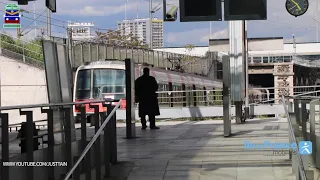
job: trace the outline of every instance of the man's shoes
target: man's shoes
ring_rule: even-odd
[[[142,128],[140,129],[144,130],[148,127],[146,126],[142,126]]]
[[[150,129],[161,129],[159,127],[155,126],[154,127],[150,127]]]

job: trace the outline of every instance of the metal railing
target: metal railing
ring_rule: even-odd
[[[217,88],[213,90],[212,89],[206,90],[184,90],[162,91],[157,91],[159,106],[162,107],[183,107],[206,106],[222,106],[223,98],[222,89]],[[265,87],[267,88],[249,88],[249,104],[260,104],[279,103],[281,100],[281,95],[279,99],[275,96],[280,93],[274,92],[278,90],[283,88]],[[292,89],[291,91],[293,95],[298,95],[311,94],[315,96],[320,92],[320,90],[310,92],[310,88],[315,89],[320,88],[320,86],[297,86],[293,87],[287,87],[288,89]],[[124,95],[124,93],[102,93],[101,96],[106,95]]]
[[[319,134],[320,132],[319,121],[320,123],[320,98],[316,96],[309,96],[319,91],[312,91],[292,96],[282,97],[282,101],[284,106],[288,122],[290,135],[289,138],[290,142],[298,144],[303,141],[311,141],[312,145],[311,154],[307,155],[300,155],[300,151],[295,153],[290,152],[289,155],[290,159],[292,159],[292,165],[293,171],[298,179],[307,180],[313,180],[318,178],[317,176],[320,172],[319,144],[320,138]]]
[[[290,145],[292,143],[299,144],[295,137],[295,132],[294,134],[293,126],[289,113],[285,98],[282,95],[282,101],[284,109],[288,123],[289,135],[289,141]],[[294,153],[294,157],[293,158],[298,161],[298,171],[296,171],[296,173],[299,178],[299,180],[307,180],[307,178],[304,169],[305,169],[304,167],[300,153]],[[292,157],[292,154],[289,155]]]
[[[64,179],[64,180],[68,180],[70,176],[74,173],[76,173],[73,175],[78,177],[81,174],[76,174],[80,172],[75,172],[76,169],[87,154],[90,149],[91,149],[93,145],[97,140],[101,134],[104,129],[104,137],[105,139],[104,150],[105,155],[109,155],[108,152],[109,144],[110,143],[106,142],[109,137],[108,136],[108,131],[110,127],[106,127],[110,120],[114,115],[116,111],[120,106],[121,104],[121,100],[120,100],[113,110],[109,113],[107,117],[102,124],[88,144],[85,148],[76,162],[69,172],[67,174]],[[109,161],[110,162],[108,157],[105,157],[105,172],[106,174],[110,173],[110,168],[108,165]],[[98,171],[98,168],[102,169],[100,168],[102,167],[96,167],[96,177],[101,177],[101,172]],[[95,148],[99,150],[95,153],[99,153],[100,155],[100,148]],[[101,159],[97,157],[98,161],[99,160]],[[118,145],[116,144],[112,144],[116,146]]]
[[[38,44],[31,42],[20,40],[22,39],[15,38],[7,34],[3,33],[0,32],[0,54],[7,57],[22,61],[22,62],[26,63],[31,64],[37,67],[43,67],[43,57],[42,46]]]
[[[105,168],[105,172],[110,172],[109,164],[117,161],[116,119],[115,113],[122,101],[109,101],[101,100],[96,101],[69,103],[56,103],[0,107],[1,131],[1,179],[8,180],[52,180],[64,178],[68,173],[72,171],[74,180],[80,173],[84,173],[89,177],[93,168],[98,169],[96,173],[101,175],[101,168],[102,164],[106,164]],[[26,122],[20,130],[20,141],[21,153],[13,152],[19,150],[16,143],[9,140],[12,135],[9,131],[9,119],[10,110],[19,110],[21,115],[26,115]],[[41,108],[41,113],[47,114],[47,147],[40,150],[38,140],[39,136],[38,131],[35,127],[33,119],[33,111],[28,111],[22,110],[31,108]],[[2,162],[67,162],[67,167],[34,167],[30,166],[26,167],[8,167]],[[71,119],[72,110],[74,105],[80,105],[81,117],[81,128],[73,128]],[[94,129],[87,129],[86,114],[85,104],[90,104],[90,108],[94,108]],[[57,121],[61,122],[63,125],[61,129],[56,129],[55,125]],[[107,107],[107,114],[98,112],[101,107]],[[83,159],[85,155],[85,161],[79,166],[80,161],[78,160],[80,152],[83,152],[80,158]],[[117,106],[112,105],[112,102],[118,102]],[[93,137],[89,143],[87,137]],[[102,130],[104,130],[104,136],[101,136]],[[104,149],[101,148],[103,143]],[[101,161],[102,158],[106,161]],[[11,147],[9,152],[9,146]],[[106,176],[110,175],[106,173]]]

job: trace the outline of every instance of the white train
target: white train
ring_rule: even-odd
[[[75,76],[74,96],[73,98],[74,102],[98,100],[104,98],[119,99],[123,99],[122,108],[125,108],[126,104],[125,97],[125,65],[124,61],[110,60],[100,61],[86,63],[84,64],[77,69]],[[181,73],[164,69],[149,67],[150,69],[150,75],[155,77],[159,85],[159,90],[158,97],[160,106],[180,106],[199,105],[204,104],[207,91],[210,90],[222,89],[222,81],[218,80],[214,80],[201,76],[194,75],[186,73]],[[145,65],[140,64],[136,64],[135,69],[135,79],[142,75]],[[218,91],[216,96],[209,100],[207,98],[206,101],[214,102],[222,101],[221,91]],[[86,108],[88,117],[95,112],[87,106]],[[99,112],[104,112],[107,110],[99,103]],[[74,111],[75,116],[80,115],[80,110],[76,107]],[[161,91],[181,91],[181,92],[161,93]],[[200,91],[191,92],[191,90],[198,90]],[[183,92],[183,91],[190,91],[190,93]]]

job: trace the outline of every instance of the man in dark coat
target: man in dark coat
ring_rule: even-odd
[[[135,84],[135,90],[136,100],[139,104],[139,116],[141,119],[142,129],[144,130],[147,128],[145,115],[148,115],[150,124],[150,129],[158,129],[160,128],[155,125],[155,116],[161,115],[160,114],[158,102],[157,95],[156,91],[158,90],[158,85],[156,79],[152,76],[150,76],[150,72],[149,68],[144,68],[143,71],[143,75],[136,79]]]

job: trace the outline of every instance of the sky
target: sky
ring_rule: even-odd
[[[57,0],[57,12],[52,14],[51,26],[53,35],[62,37],[66,35],[66,31],[67,21],[80,22],[92,22],[96,25],[94,30],[104,31],[107,29],[111,29],[115,30],[117,27],[117,21],[122,21],[125,17],[125,10],[126,8],[127,19],[133,19],[137,17],[144,18],[148,18],[149,0],[129,0],[125,9],[125,0]],[[292,34],[295,35],[296,42],[317,42],[317,25],[320,30],[320,11],[317,5],[317,0],[309,0],[309,9],[304,15],[297,17],[292,16],[286,11],[285,4],[285,0],[267,0],[267,20],[248,21],[248,37],[254,38],[261,37],[283,37],[286,42],[292,42]],[[199,46],[207,46],[210,35],[210,22],[179,22],[179,18],[176,22],[165,22],[164,27],[164,42],[166,47],[181,47],[187,44],[193,44]],[[46,29],[46,23],[45,0],[41,0],[33,2],[29,2],[29,5],[19,7],[31,12],[27,13],[23,12],[22,25],[21,31],[25,40],[29,40],[41,34],[41,29]],[[228,21],[212,22],[211,38],[215,39],[224,38],[228,38]],[[155,13],[154,17],[161,19],[163,15],[162,6],[162,0],[153,0],[153,7],[160,7],[160,10]],[[3,29],[1,33],[7,33],[16,36],[16,29]],[[170,6],[178,4],[178,0],[167,0],[167,10]],[[3,14],[4,6],[9,3],[14,1],[0,0],[0,6],[3,6],[1,13]],[[36,27],[33,20],[35,15],[36,20]],[[36,14],[33,13],[35,7]]]

